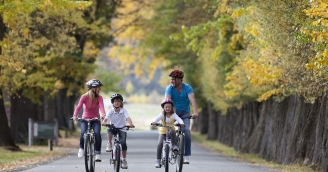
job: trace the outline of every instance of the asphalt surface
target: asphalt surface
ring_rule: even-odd
[[[190,172],[266,172],[276,172],[279,170],[274,170],[264,167],[255,166],[251,164],[225,157],[216,152],[204,148],[196,143],[192,142],[192,155],[189,164],[183,166],[183,171]],[[154,167],[156,156],[156,151],[158,132],[156,131],[129,131],[127,139],[128,151],[127,155],[128,169],[122,169],[119,171],[126,172],[163,172],[165,168],[156,168]],[[84,160],[77,157],[78,148],[76,148],[76,153],[64,158],[23,171],[26,172],[85,172],[84,165]],[[107,141],[107,137],[103,134],[102,151],[102,162],[96,162],[96,172],[109,172],[114,171],[113,166],[109,164],[109,161],[111,153],[105,152],[105,149]],[[170,166],[170,172],[175,172],[175,164]]]

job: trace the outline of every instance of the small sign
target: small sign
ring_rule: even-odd
[[[39,123],[35,122],[34,125],[34,134],[33,132],[34,137],[43,138],[54,138],[55,136],[55,124],[53,123],[44,123],[46,122]]]

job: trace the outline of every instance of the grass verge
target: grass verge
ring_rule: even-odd
[[[77,133],[69,133],[67,138],[59,138],[58,142],[58,146],[54,146],[52,151],[50,151],[47,145],[37,145],[29,146],[21,144],[17,145],[23,150],[21,151],[10,151],[0,148],[0,156],[1,154],[0,163],[0,171],[4,171],[8,172],[13,171],[18,171],[29,168],[36,165],[41,164],[47,163],[59,158],[66,156],[73,151],[77,151],[79,143],[79,137]],[[59,132],[64,132],[63,130]],[[65,133],[60,133],[63,135]]]
[[[285,172],[317,172],[306,166],[302,166],[298,164],[292,165],[282,165],[271,161],[267,161],[261,158],[254,154],[246,154],[235,151],[234,148],[224,145],[217,141],[210,141],[206,139],[206,135],[202,135],[198,133],[194,132],[192,132],[192,138],[205,147],[206,147],[219,152],[223,155],[241,160],[245,162],[248,162],[254,164],[252,165],[261,166],[265,166],[273,169],[277,169],[282,171]]]

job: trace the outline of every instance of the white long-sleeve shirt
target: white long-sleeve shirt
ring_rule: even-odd
[[[176,121],[180,124],[184,124],[183,120],[175,113],[171,115],[173,116],[173,117],[175,121]],[[163,118],[163,113],[161,113],[155,118],[154,122],[158,122],[162,120]],[[167,118],[166,116],[166,122],[170,122],[170,118]]]

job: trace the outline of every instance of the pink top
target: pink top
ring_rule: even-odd
[[[85,94],[83,95],[82,95],[78,104],[74,112],[73,116],[76,117],[80,111],[83,104],[83,109],[84,109],[83,113],[82,118],[86,119],[90,119],[96,117],[100,118],[99,117],[99,108],[102,114],[106,114],[104,109],[104,105],[102,96],[99,95],[98,98],[98,103],[95,102],[97,101],[93,101],[93,102],[89,108],[89,96]]]

